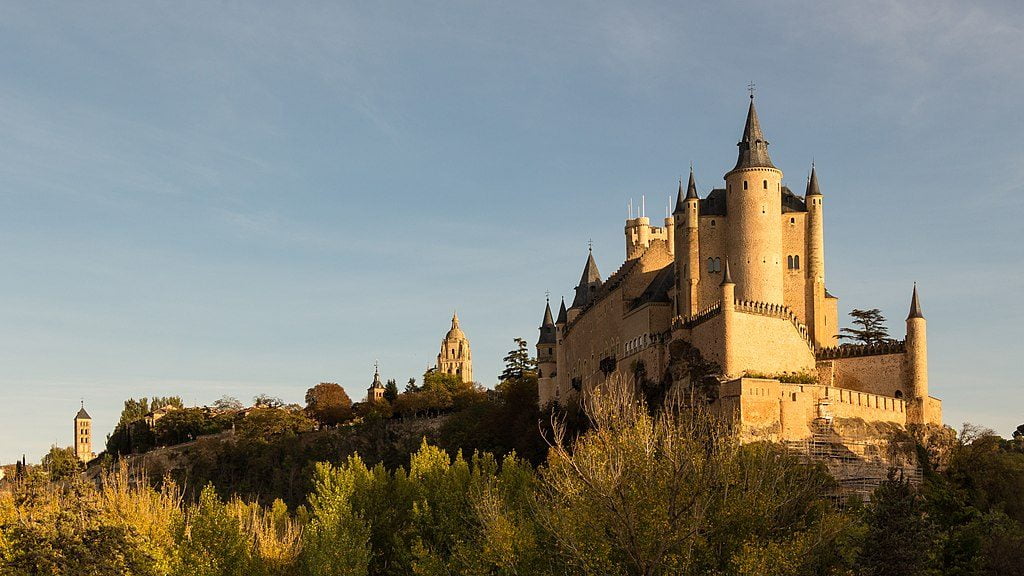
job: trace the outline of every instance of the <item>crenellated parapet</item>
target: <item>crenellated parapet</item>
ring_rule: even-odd
[[[871,344],[862,344],[858,345],[850,344],[835,347],[821,348],[816,351],[816,360],[826,360],[861,357],[891,354],[902,354],[906,352],[905,340],[893,340],[887,342]]]
[[[673,320],[672,329],[691,329],[722,313],[721,303],[716,303],[691,316],[676,316]]]
[[[806,325],[801,322],[799,318],[788,306],[772,303],[742,300],[737,300],[735,304],[735,308],[737,312],[741,312],[789,320],[796,330],[813,350],[813,342],[812,337]]]

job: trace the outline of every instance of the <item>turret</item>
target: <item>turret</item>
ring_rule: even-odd
[[[722,337],[723,347],[723,352],[721,357],[723,374],[730,375],[739,367],[733,356],[735,347],[729,344],[736,335],[735,320],[735,285],[731,274],[729,257],[725,261],[723,276],[720,286],[721,310],[723,321],[723,333]]]
[[[676,241],[675,258],[677,285],[677,314],[684,316],[691,316],[696,314],[699,308],[698,287],[700,271],[699,237],[698,233],[699,219],[699,197],[697,193],[693,170],[691,166],[685,197],[681,180],[677,196],[676,207],[673,214],[676,230],[675,237]]]
[[[733,273],[736,280],[739,299],[779,304],[783,302],[782,233],[779,223],[781,219],[781,182],[783,175],[772,163],[768,154],[768,143],[762,133],[752,95],[744,131],[738,146],[739,153],[736,165],[726,176],[726,209],[729,220],[727,236],[727,251],[733,258]]]
[[[910,309],[906,322],[906,352],[907,370],[906,381],[908,404],[908,422],[918,424],[941,420],[941,416],[929,413],[929,397],[928,382],[926,321],[922,314],[915,282]]]
[[[602,283],[598,269],[592,255],[592,248],[588,252],[588,257],[581,278],[580,282],[575,289],[575,296],[571,307],[568,311],[568,321],[573,320],[578,313],[592,302],[596,295],[598,289]]]
[[[814,343],[818,347],[834,347],[837,342],[837,326],[829,326],[827,320],[825,285],[824,231],[823,198],[820,190],[815,168],[813,163],[805,194],[805,202],[807,210],[807,263],[806,267],[807,279],[807,324],[811,331]]]
[[[542,406],[555,399],[554,389],[557,363],[556,358],[557,339],[555,322],[553,320],[549,302],[547,302],[542,323],[539,329],[540,333],[536,346],[537,350],[538,382],[538,399]]]

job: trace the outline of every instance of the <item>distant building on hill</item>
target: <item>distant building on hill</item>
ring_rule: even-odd
[[[384,400],[385,387],[381,380],[380,381],[379,367],[375,362],[375,371],[373,381],[367,391],[367,402],[379,402]]]
[[[74,444],[76,457],[83,462],[87,462],[96,457],[92,450],[92,421],[91,417],[85,409],[83,400],[80,409],[74,419]]]
[[[473,382],[471,351],[469,341],[464,332],[461,330],[457,313],[452,316],[451,327],[442,341],[440,352],[437,357],[436,370],[441,373],[459,376],[463,382],[469,383]]]

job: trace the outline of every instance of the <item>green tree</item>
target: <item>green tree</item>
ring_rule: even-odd
[[[189,442],[201,436],[219,433],[231,427],[231,420],[229,416],[212,414],[201,408],[188,408],[170,411],[155,423],[153,430],[157,445],[165,446]]]
[[[232,396],[224,395],[213,403],[212,407],[216,410],[224,412],[233,412],[242,410],[244,407],[240,400]]]
[[[395,379],[388,379],[385,387],[384,398],[388,403],[393,403],[397,398],[399,394],[397,383]]]
[[[499,378],[500,381],[515,379],[521,379],[525,376],[530,375],[536,375],[536,370],[537,364],[536,359],[530,355],[527,342],[521,338],[515,338],[514,341],[517,346],[504,357],[505,367]]]
[[[858,562],[865,576],[914,576],[934,573],[934,530],[925,513],[924,501],[909,481],[894,472],[890,472],[889,477],[875,491],[866,512],[867,532]]]
[[[860,328],[841,328],[839,338],[857,343],[871,345],[884,343],[892,341],[886,326],[886,320],[879,309],[871,309],[867,310],[855,309],[849,313],[853,319],[851,323]]]
[[[281,398],[270,396],[266,394],[261,394],[253,398],[254,407],[263,408],[281,408],[285,406],[285,404]]]
[[[301,433],[312,431],[315,427],[315,423],[300,411],[292,411],[281,408],[259,408],[249,412],[237,427],[238,433],[246,438],[265,441],[278,436],[291,437]]]
[[[50,481],[57,482],[68,479],[73,477],[85,469],[85,464],[78,459],[73,448],[69,447],[63,448],[52,446],[48,453],[43,457],[41,463],[43,468],[48,474]]]
[[[304,543],[301,561],[305,574],[309,576],[361,576],[367,574],[370,559],[369,540],[371,535],[370,530],[360,514],[352,508],[352,498],[355,488],[355,473],[352,466],[338,468],[322,463],[315,468],[315,489],[309,499],[311,518],[304,535]]]
[[[179,565],[174,574],[184,576],[247,576],[251,573],[249,535],[243,533],[238,519],[232,516],[213,488],[208,485],[202,491],[198,502],[190,508],[175,532],[179,547]]]
[[[348,395],[342,387],[336,383],[321,383],[307,390],[305,397],[307,414],[323,426],[336,425],[352,417],[352,402]]]

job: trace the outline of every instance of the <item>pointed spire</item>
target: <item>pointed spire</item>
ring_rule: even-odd
[[[537,344],[554,344],[556,341],[556,333],[554,321],[552,319],[552,315],[549,301],[546,305],[543,322],[540,328],[540,336]]]
[[[594,283],[601,283],[600,273],[599,272],[592,254],[592,246],[588,253],[588,258],[581,278],[580,285],[584,285]]]
[[[909,314],[907,319],[916,318],[924,318],[920,305],[915,281],[913,289],[912,300]]]
[[[675,207],[672,214],[678,214],[686,212],[685,211],[684,193],[683,189],[682,180],[680,177],[679,181],[679,185]],[[691,172],[691,180],[692,178],[692,170]]]
[[[453,311],[452,324],[452,329],[456,329],[459,328],[459,320],[457,315],[457,311]]]
[[[775,168],[770,159],[767,150],[768,143],[765,139],[760,126],[752,94],[751,94],[746,123],[741,141],[737,144],[739,148],[739,156],[734,170],[743,168],[758,167]]]
[[[542,324],[542,327],[553,327],[554,323],[549,301],[546,305],[544,316]]]
[[[806,191],[805,196],[816,196],[821,195],[815,168],[812,161],[812,168],[808,182]]]
[[[697,199],[699,198],[696,187],[693,169],[691,165],[689,176],[689,179],[687,189],[686,199]]]
[[[565,325],[567,322],[567,309],[566,309],[564,297],[561,300],[559,312],[556,321],[556,325]]]
[[[734,284],[733,279],[732,281],[728,257],[725,260],[724,271],[722,280],[720,285],[730,285]]]
[[[379,367],[378,362],[375,362],[375,370],[373,380],[371,387],[374,388],[382,388],[383,385],[380,379]]]
[[[590,303],[594,294],[601,285],[601,277],[593,257],[591,249],[588,253],[588,258],[579,284],[575,289],[575,295],[572,306],[574,308],[580,308],[585,306]]]

